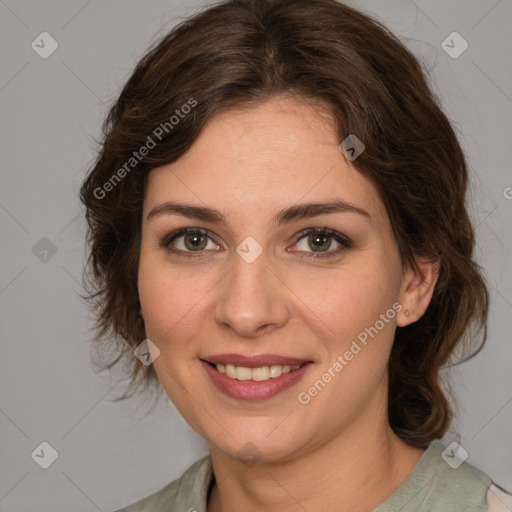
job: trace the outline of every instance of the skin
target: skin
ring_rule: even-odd
[[[436,263],[418,261],[419,271],[402,267],[386,211],[373,184],[361,175],[339,150],[339,141],[329,114],[319,106],[282,95],[259,105],[226,112],[212,118],[190,150],[176,162],[151,170],[144,202],[138,287],[147,336],[161,351],[153,366],[165,391],[191,427],[208,442],[217,483],[208,502],[208,512],[239,510],[293,511],[306,510],[370,511],[388,498],[407,477],[425,451],[408,446],[390,428],[387,415],[387,364],[396,326],[404,326],[418,319],[428,307],[437,277]],[[271,353],[313,360],[314,364],[299,383],[271,399],[255,401],[235,400],[218,391],[199,362],[199,357],[230,352],[248,355]],[[366,328],[372,326],[395,302],[403,307],[306,406],[298,402],[298,393],[308,390]],[[325,214],[272,227],[270,220],[277,210],[307,202],[325,202],[339,197],[367,211],[371,218],[352,212]],[[170,232],[183,227],[208,229],[216,240],[204,239],[202,257],[188,257],[168,252],[159,244]],[[228,226],[173,214],[146,217],[153,208],[168,201],[207,206],[224,212]],[[327,227],[351,238],[353,246],[335,254],[340,244],[330,237],[325,242],[331,257],[312,259],[319,249],[299,232],[304,229]],[[248,235],[254,238],[264,250],[250,265],[235,250]],[[239,451],[252,442],[256,464],[246,465]],[[193,252],[189,237],[181,236],[170,244],[179,250]]]

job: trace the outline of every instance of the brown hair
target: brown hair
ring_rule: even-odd
[[[389,365],[389,421],[396,434],[413,446],[426,447],[432,439],[443,437],[454,414],[442,388],[440,369],[450,364],[455,348],[467,349],[483,329],[482,343],[464,361],[480,352],[487,335],[488,292],[480,266],[473,260],[474,233],[465,205],[468,172],[465,158],[453,128],[430,89],[421,64],[386,27],[366,15],[333,0],[230,0],[214,5],[178,25],[160,40],[155,42],[136,67],[104,121],[102,146],[81,188],[81,201],[85,204],[90,251],[83,279],[96,317],[96,343],[98,348],[112,344],[116,357],[101,369],[109,369],[123,358],[131,379],[129,389],[159,382],[152,366],[143,366],[132,353],[145,337],[144,323],[139,314],[137,274],[141,229],[141,214],[147,175],[152,168],[178,160],[190,147],[207,121],[222,111],[251,105],[285,93],[312,102],[321,101],[333,115],[340,142],[353,133],[367,146],[355,163],[359,171],[376,185],[388,213],[403,264],[416,266],[413,257],[440,258],[440,269],[432,300],[423,316],[411,325],[397,328]],[[135,152],[146,153],[131,166],[126,165]],[[156,143],[149,151],[138,151],[151,141]]]

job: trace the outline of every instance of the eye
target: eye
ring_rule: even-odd
[[[208,250],[214,250],[219,249],[219,245],[214,242],[207,230],[196,228],[182,228],[168,235],[161,241],[161,245],[167,250],[174,253],[180,253],[186,256],[200,256],[203,251]]]
[[[299,232],[300,237],[291,252],[304,253],[309,254],[301,256],[308,258],[318,258],[331,257],[335,256],[351,247],[352,243],[350,239],[341,233],[325,228],[310,228]],[[205,251],[212,250],[217,250],[221,247],[214,241],[213,236],[208,230],[197,228],[181,228],[167,235],[161,240],[160,245],[167,251],[185,257],[199,257],[204,255]]]
[[[325,228],[311,228],[300,232],[301,236],[295,245],[296,249],[292,250],[293,253],[297,251],[311,253],[307,257],[319,258],[320,257],[328,257],[336,255],[352,246],[351,240],[347,237],[338,232]],[[332,251],[333,244],[335,246]]]

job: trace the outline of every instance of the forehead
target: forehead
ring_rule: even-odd
[[[271,100],[253,107],[226,111],[212,118],[206,125],[188,152],[175,162],[156,168],[150,172],[145,203],[145,212],[164,201],[184,201],[211,206],[226,212],[250,211],[255,214],[269,216],[272,210],[300,202],[325,201],[340,198],[363,208],[378,220],[384,213],[376,188],[341,153],[333,119],[328,111],[320,105],[285,97]]]

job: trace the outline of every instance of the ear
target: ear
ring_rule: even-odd
[[[439,274],[440,262],[438,258],[432,259],[421,258],[415,258],[417,269],[410,265],[403,272],[402,284],[399,299],[402,308],[397,317],[397,326],[402,327],[413,323],[419,319],[427,309],[432,297],[433,293]],[[409,315],[404,314],[407,309]]]

